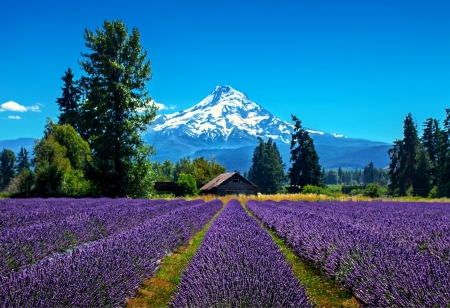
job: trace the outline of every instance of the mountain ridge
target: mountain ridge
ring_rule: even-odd
[[[263,107],[250,100],[247,95],[234,89],[230,86],[220,84],[209,95],[197,104],[187,109],[170,114],[158,116],[143,136],[146,141],[153,143],[157,151],[157,159],[162,160],[166,159],[177,160],[182,157],[196,157],[221,150],[218,161],[228,167],[233,164],[232,159],[225,159],[226,150],[235,153],[237,148],[248,153],[241,157],[249,157],[249,150],[257,146],[257,136],[266,140],[270,138],[277,143],[285,163],[289,163],[289,150],[292,132],[294,128],[293,124],[278,118]],[[341,134],[331,133],[305,128],[313,139],[320,157],[320,162],[326,169],[341,161],[353,168],[362,168],[372,160],[379,162],[385,168],[388,164],[387,149],[384,158],[380,158],[379,147],[389,147],[387,143],[347,137]],[[359,159],[353,165],[351,155],[361,150],[371,148],[375,151],[366,150],[368,161],[364,166]],[[248,170],[251,164],[251,154],[248,162],[239,164],[241,171]],[[337,158],[333,152],[325,147],[335,147],[335,152],[342,156]],[[372,152],[377,154],[371,157]]]

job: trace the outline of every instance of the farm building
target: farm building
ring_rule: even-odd
[[[200,188],[200,192],[203,194],[226,195],[229,194],[252,194],[256,195],[259,189],[257,186],[236,172],[222,174],[218,176]]]

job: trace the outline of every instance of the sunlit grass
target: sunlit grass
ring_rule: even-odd
[[[285,256],[287,261],[292,267],[292,271],[296,277],[301,283],[306,285],[306,293],[311,300],[320,307],[355,307],[361,307],[361,305],[351,292],[345,290],[340,286],[338,282],[326,276],[322,270],[311,263],[305,260],[298,258],[286,244],[274,232],[267,229],[261,223],[246,207],[243,203],[245,211],[259,222],[262,227],[267,231]]]
[[[128,302],[127,307],[167,307],[170,301],[177,289],[183,272],[187,269],[190,261],[198,249],[207,231],[214,220],[222,211],[225,208],[223,207],[206,225],[203,229],[193,236],[193,238],[189,241],[189,245],[184,247],[180,247],[172,254],[164,258],[161,263],[160,267],[156,273],[151,277],[143,282],[135,297],[129,299]]]

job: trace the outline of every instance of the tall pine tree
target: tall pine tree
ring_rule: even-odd
[[[140,32],[135,28],[129,33],[127,27],[120,21],[105,21],[102,28],[97,28],[94,32],[86,29],[84,37],[89,51],[82,54],[83,58],[80,62],[81,68],[88,74],[82,78],[83,90],[86,96],[80,107],[80,124],[79,133],[88,141],[93,152],[93,168],[89,174],[99,190],[100,194],[108,196],[121,196],[136,195],[136,191],[143,192],[142,185],[147,185],[152,174],[149,158],[152,152],[149,146],[145,144],[141,137],[141,132],[145,131],[156,115],[157,107],[152,103],[145,85],[152,78],[150,61],[146,59],[147,52],[140,44]]]
[[[298,186],[303,187],[308,184],[310,185],[321,186],[323,183],[321,168],[319,164],[319,158],[315,150],[313,141],[306,130],[302,127],[301,122],[296,116],[292,115],[292,119],[294,122],[294,132],[292,135],[290,150],[291,148],[291,157],[290,162],[292,162],[292,166],[289,170],[289,174],[291,186]]]
[[[28,154],[29,154],[25,147],[21,147],[21,149],[17,157],[17,163],[16,167],[17,173],[19,173],[23,170],[29,170],[31,165]]]
[[[68,69],[63,77],[61,78],[64,82],[64,86],[61,88],[63,92],[62,97],[57,99],[57,103],[59,107],[60,112],[59,119],[59,124],[69,124],[77,130],[78,125],[79,107],[79,102],[81,95],[81,91],[77,88],[78,83],[73,80],[74,75],[70,67]]]

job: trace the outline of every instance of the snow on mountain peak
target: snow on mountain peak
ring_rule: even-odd
[[[219,85],[204,99],[199,103],[188,109],[171,114],[158,116],[154,124],[150,128],[155,134],[162,135],[169,135],[174,133],[178,135],[185,134],[193,138],[212,140],[229,140],[229,138],[250,138],[261,137],[265,139],[271,138],[279,142],[289,143],[293,129],[293,125],[277,118],[264,108],[252,101],[243,93],[238,91],[227,85]]]

